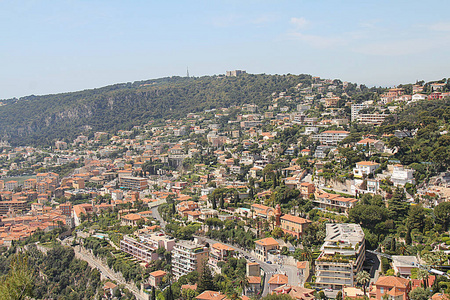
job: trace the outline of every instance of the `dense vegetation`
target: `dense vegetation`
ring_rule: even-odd
[[[248,103],[263,105],[269,102],[272,93],[278,91],[286,91],[301,82],[311,83],[311,75],[255,75],[247,74],[239,77],[228,77],[208,76],[197,78],[188,78],[174,77],[123,84],[118,84],[97,89],[68,93],[40,96],[29,96],[13,101],[9,101],[7,105],[0,107],[0,138],[9,140],[14,145],[50,144],[55,139],[70,140],[80,133],[91,134],[96,131],[103,131],[114,132],[121,129],[128,130],[137,125],[143,125],[151,120],[167,119],[185,117],[187,113]]]

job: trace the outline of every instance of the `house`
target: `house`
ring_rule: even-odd
[[[409,293],[411,289],[411,285],[409,280],[404,278],[393,276],[380,276],[370,292],[369,291],[370,298],[375,298],[378,300],[384,299],[385,295],[389,296],[389,299],[396,300],[409,300]]]
[[[124,226],[137,226],[139,221],[143,220],[145,222],[147,219],[138,214],[131,213],[123,216],[121,216],[121,225]]]
[[[369,151],[372,149],[373,149],[380,152],[383,151],[384,147],[384,142],[377,140],[369,138],[365,138],[356,143],[356,146],[363,147],[367,147]]]
[[[280,226],[283,231],[285,234],[289,234],[297,238],[300,238],[303,234],[311,222],[311,221],[308,220],[300,217],[291,215],[290,214],[286,214],[280,217]]]
[[[407,277],[411,276],[411,270],[417,266],[418,262],[417,258],[414,256],[392,256],[393,263],[392,261],[392,263],[395,274],[399,274],[401,276]]]
[[[235,254],[234,253],[235,249],[221,243],[216,243],[212,245],[211,246],[209,256],[209,264],[216,273],[220,273],[220,268],[217,264],[222,261],[225,262],[231,257]]]
[[[196,297],[195,299],[202,300],[227,300],[227,299],[226,295],[219,293],[221,292],[206,290]]]
[[[273,290],[273,294],[281,295],[286,294],[290,296],[291,298],[301,300],[311,300],[315,299],[314,293],[316,292],[315,290],[302,287],[298,286],[293,286],[286,284],[285,284]]]
[[[288,276],[287,276],[283,274],[274,274],[269,280],[268,282],[269,286],[269,293],[273,293],[275,289],[288,284]]]
[[[347,297],[351,299],[363,299],[364,297],[364,293],[361,289],[354,287],[344,287],[342,291],[344,299],[347,299]]]
[[[315,197],[313,202],[317,204],[320,208],[329,210],[334,209],[347,213],[349,209],[353,207],[358,201],[358,199],[344,197],[337,194],[333,194],[324,192],[319,190],[314,193]]]
[[[268,256],[268,252],[272,250],[278,250],[279,244],[274,238],[270,237],[266,238],[255,241],[255,250],[256,256],[259,260],[264,261],[266,260]]]
[[[246,290],[246,294],[249,295],[257,295],[260,293],[261,289],[261,277],[259,276],[249,276],[247,277],[248,281],[248,286]]]
[[[114,295],[114,294],[117,289],[117,285],[110,281],[109,281],[104,284],[103,289],[105,292],[109,292],[111,294],[109,295]]]
[[[315,185],[312,183],[304,182],[300,184],[299,188],[301,196],[306,198],[310,196],[312,194],[314,194],[315,190]]]
[[[160,286],[164,277],[167,273],[165,271],[159,270],[157,271],[151,272],[149,275],[149,285],[156,288]]]
[[[403,165],[399,164],[395,164],[393,170],[391,180],[393,182],[394,186],[400,186],[398,185],[404,186],[406,183],[415,184],[414,171],[416,170],[405,168]]]
[[[362,161],[357,163],[356,162],[356,166],[353,170],[354,176],[358,178],[361,178],[366,175],[367,176],[374,173],[376,169],[380,168],[380,164],[375,162],[369,161]]]

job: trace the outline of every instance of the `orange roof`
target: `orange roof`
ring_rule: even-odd
[[[212,291],[206,290],[208,291],[205,291],[196,297],[196,299],[203,300],[221,300],[226,299],[226,295],[221,294],[221,293],[216,291]]]
[[[409,285],[410,281],[407,279],[394,276],[380,276],[375,285],[380,286],[397,287],[402,288],[406,288],[407,285]]]
[[[196,290],[197,288],[197,284],[192,285],[186,284],[184,285],[182,285],[181,288],[182,290],[187,289]]]
[[[307,261],[298,261],[297,264],[297,268],[300,269],[304,269],[308,266],[309,262]]]
[[[256,244],[258,244],[262,246],[276,245],[278,246],[279,244],[274,238],[270,237],[269,238],[265,238],[260,240],[255,241]]]
[[[288,284],[288,276],[281,274],[274,274],[270,279],[268,283],[271,284],[281,285]]]
[[[394,297],[399,296],[404,294],[404,292],[402,292],[396,287],[392,288],[388,293],[388,295],[389,295]]]
[[[124,216],[122,216],[122,219],[130,220],[132,221],[136,220],[140,220],[142,217],[140,215],[136,214],[128,214]]]
[[[216,243],[212,245],[212,248],[215,248],[221,250],[233,251],[235,249],[233,248],[228,246],[221,243]]]
[[[155,271],[149,274],[150,276],[157,277],[165,276],[167,273],[165,271],[159,270],[157,271]]]
[[[286,214],[282,216],[281,219],[295,223],[299,224],[303,224],[310,223],[312,222],[308,220],[297,216],[293,216],[289,214]]]
[[[248,278],[248,283],[251,284],[260,284],[261,282],[261,277],[259,276],[250,276],[246,277]]]
[[[378,163],[370,161],[360,161],[362,162],[358,162],[357,165],[361,165],[370,166],[379,165]]]

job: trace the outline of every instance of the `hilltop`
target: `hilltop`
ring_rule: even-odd
[[[271,93],[285,91],[300,83],[310,84],[313,76],[307,75],[259,75],[245,74],[237,77],[209,76],[196,78],[190,77],[173,77],[119,84],[84,91],[38,96],[29,96],[18,99],[3,101],[6,105],[0,107],[0,139],[7,140],[14,145],[37,144],[47,145],[56,139],[70,139],[79,134],[89,135],[96,131],[102,131],[113,132],[121,129],[128,130],[137,125],[142,125],[152,120],[162,120],[182,117],[191,112],[200,112],[205,110],[248,103],[263,105],[269,102]]]

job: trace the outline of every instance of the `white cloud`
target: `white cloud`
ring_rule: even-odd
[[[295,25],[297,29],[301,29],[306,27],[309,23],[305,18],[301,17],[300,18],[292,17],[290,21],[291,24]]]

